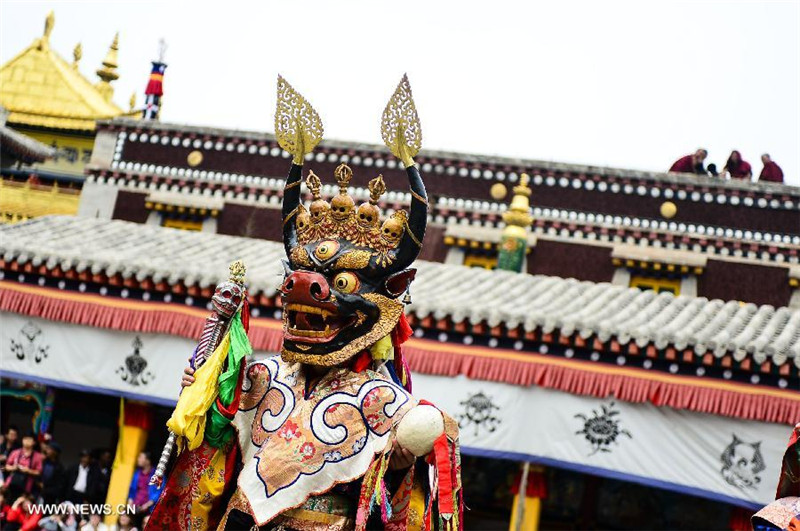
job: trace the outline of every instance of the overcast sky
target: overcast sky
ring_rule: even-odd
[[[708,161],[722,167],[731,149],[739,149],[757,173],[761,170],[760,154],[768,151],[783,168],[789,182],[800,186],[800,1],[714,2],[631,1],[467,2],[424,1],[216,2],[26,1],[0,0],[0,59],[4,64],[41,34],[46,13],[53,8],[57,16],[51,45],[71,62],[73,45],[83,42],[82,72],[92,79],[116,31],[120,31],[119,73],[114,100],[126,108],[134,90],[141,105],[149,70],[162,36],[168,43],[162,121],[272,132],[276,75],[281,73],[310,100],[323,118],[327,138],[380,143],[380,115],[400,76],[408,71],[423,126],[423,145],[428,148],[660,171],[666,170],[675,159],[703,145],[710,153]]]

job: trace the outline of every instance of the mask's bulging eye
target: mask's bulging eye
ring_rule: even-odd
[[[351,272],[340,272],[334,277],[333,282],[334,289],[342,293],[353,293],[357,291],[360,283],[357,276]]]
[[[325,261],[331,259],[339,250],[340,246],[338,242],[334,240],[327,240],[322,242],[318,245],[314,251],[315,256],[320,260]]]

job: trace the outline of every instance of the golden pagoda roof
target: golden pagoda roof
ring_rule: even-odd
[[[74,64],[69,63],[50,47],[49,37],[54,21],[52,11],[47,18],[43,36],[34,40],[32,44],[0,68],[0,103],[9,110],[8,122],[12,124],[71,130],[90,131],[95,130],[95,120],[106,119],[128,114],[103,95],[78,69],[80,51],[76,48]]]

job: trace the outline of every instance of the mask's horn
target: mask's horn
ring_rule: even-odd
[[[287,258],[297,243],[296,217],[299,211],[303,160],[306,154],[312,152],[322,138],[324,130],[320,117],[310,104],[283,78],[279,75],[277,86],[277,101],[275,117],[275,132],[279,145],[285,150],[293,155],[293,163],[285,184],[282,209],[283,237]]]
[[[398,248],[396,260],[387,268],[390,273],[405,269],[416,259],[420,251],[427,224],[428,214],[428,199],[422,178],[412,158],[420,151],[422,138],[421,126],[414,102],[408,78],[404,75],[386,106],[382,116],[381,131],[384,142],[393,154],[401,160],[406,168],[411,192],[411,202],[409,218],[402,239]]]

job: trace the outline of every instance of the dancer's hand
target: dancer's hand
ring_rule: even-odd
[[[184,369],[184,374],[181,381],[181,387],[188,387],[194,383],[195,379],[193,375],[195,371],[192,367],[188,367]]]
[[[389,463],[389,468],[392,470],[402,470],[410,468],[414,464],[415,457],[411,452],[401,446],[395,439],[393,443],[393,451]]]

